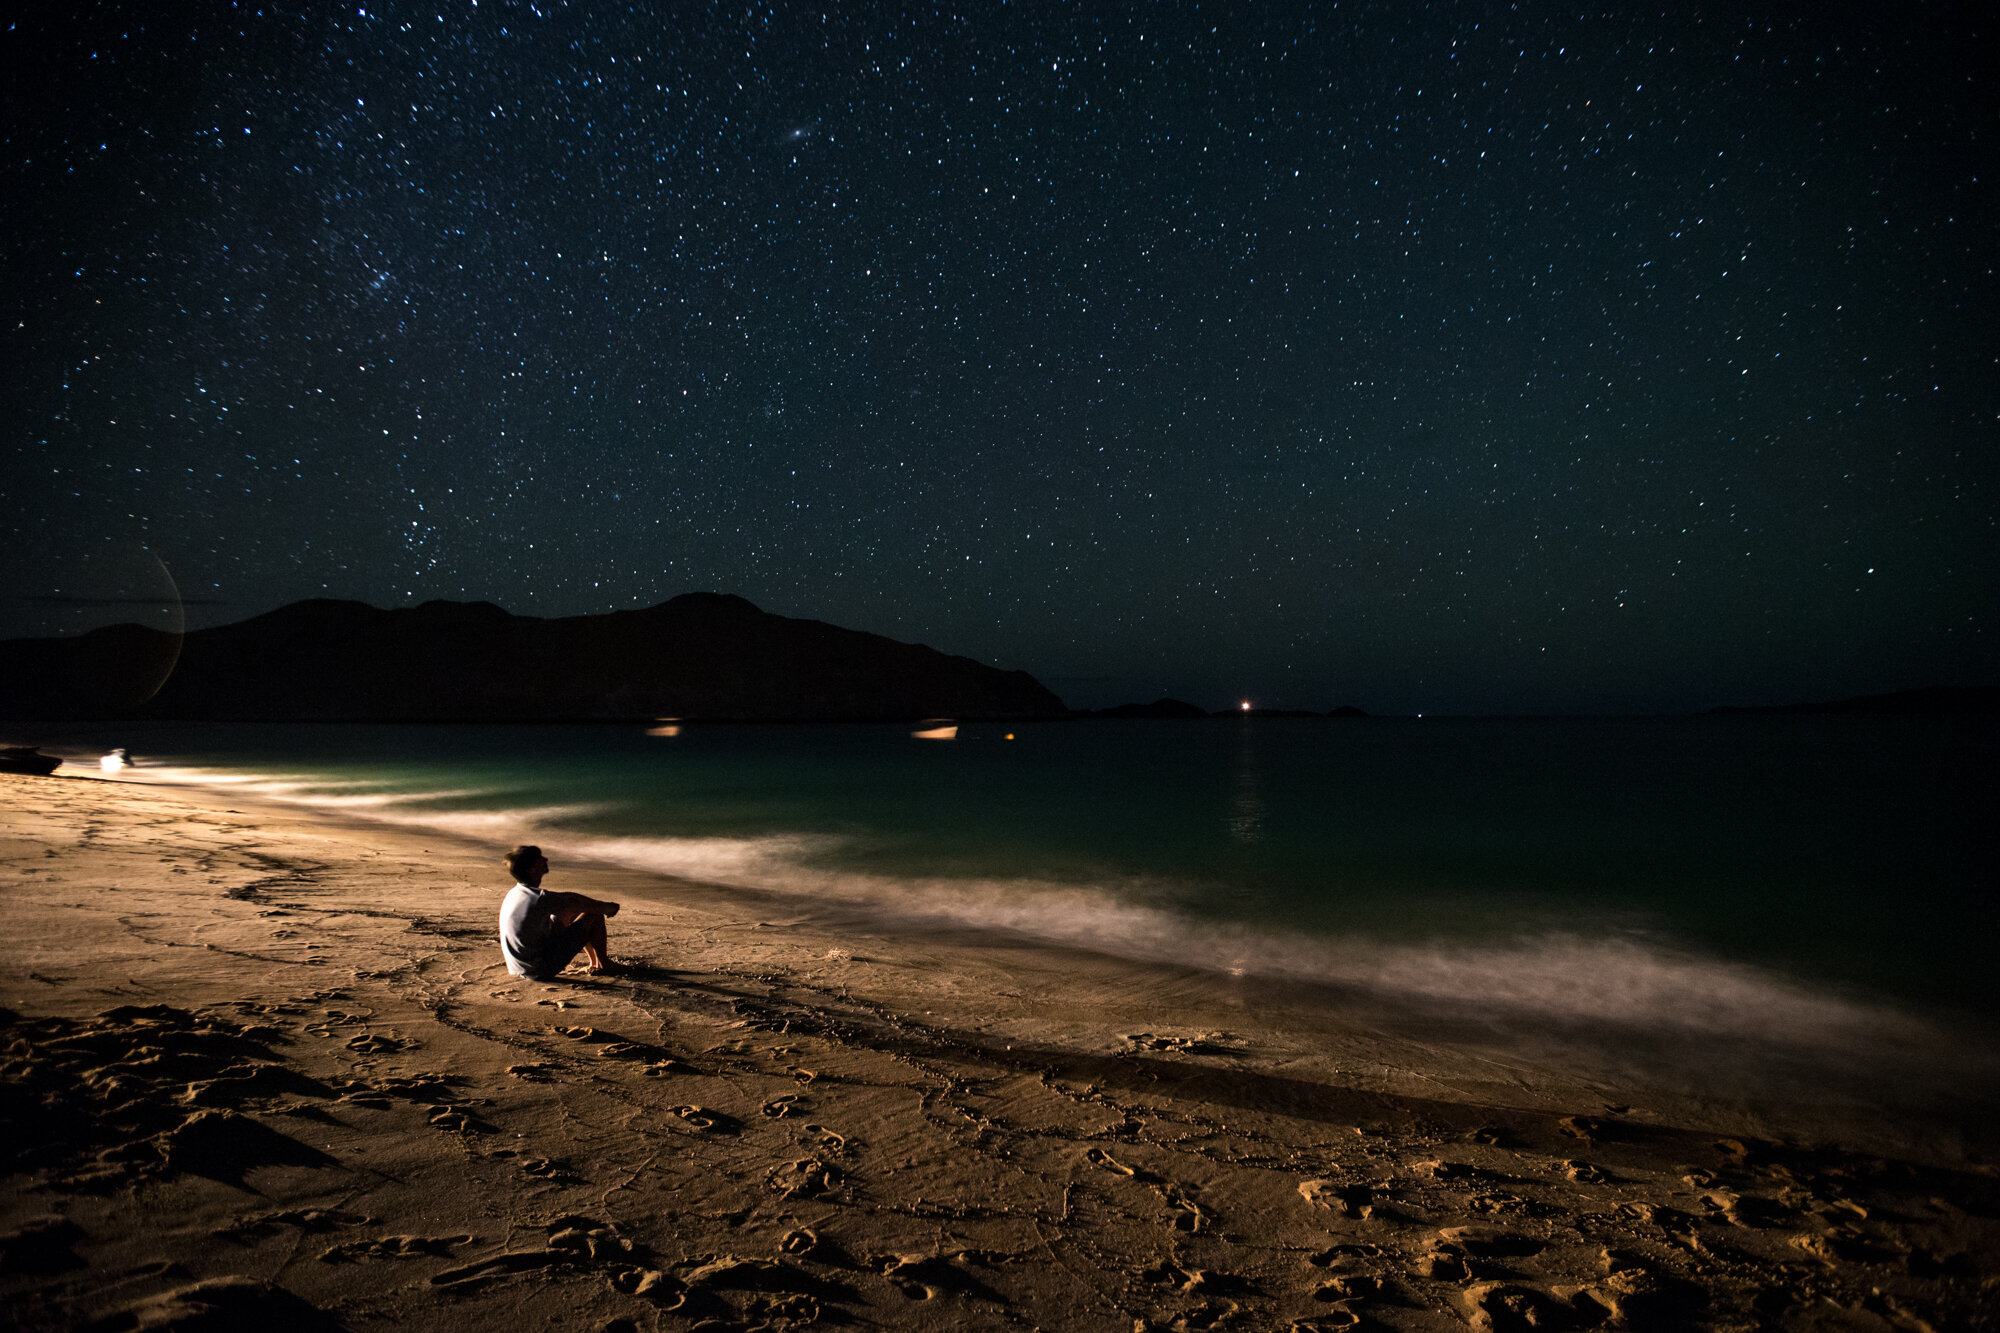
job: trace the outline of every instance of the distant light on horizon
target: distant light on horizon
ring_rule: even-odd
[[[1241,701],[1240,708],[1243,711],[1250,711],[1252,706],[1249,700]]]

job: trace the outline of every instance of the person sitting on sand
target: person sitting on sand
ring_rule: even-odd
[[[499,915],[500,944],[508,973],[535,980],[553,980],[581,950],[585,955],[590,975],[605,975],[616,970],[607,955],[606,919],[619,911],[619,903],[596,900],[577,893],[542,890],[540,886],[550,867],[539,846],[518,845],[504,859],[517,882],[504,898]]]

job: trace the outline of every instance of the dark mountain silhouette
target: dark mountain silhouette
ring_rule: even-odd
[[[489,603],[429,602],[414,608],[385,611],[354,601],[307,600],[240,623],[174,636],[134,625],[113,626],[73,638],[0,641],[0,717],[114,717],[205,720],[474,721],[677,717],[692,720],[858,720],[945,716],[962,719],[1068,716],[1064,703],[1030,676],[868,633],[765,613],[741,597],[693,592],[646,610],[552,619],[517,616]]]
[[[1238,708],[1217,710],[1210,715],[1219,718],[1229,717],[1242,718],[1322,718],[1330,715],[1311,710],[1260,708]],[[1358,709],[1339,714],[1343,716],[1364,716]]]

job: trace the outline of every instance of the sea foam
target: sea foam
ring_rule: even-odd
[[[1939,1040],[1929,1023],[1895,1008],[1828,992],[1758,966],[1709,956],[1631,931],[1546,931],[1498,940],[1390,941],[1358,934],[1281,933],[1249,924],[1200,919],[1155,903],[1186,894],[1184,887],[1131,881],[1112,886],[1019,879],[888,876],[815,864],[843,840],[822,835],[778,834],[756,837],[608,836],[579,831],[575,824],[607,807],[583,803],[465,810],[439,807],[479,796],[471,791],[386,792],[296,775],[252,775],[199,767],[152,767],[128,778],[246,791],[259,797],[399,826],[507,842],[537,842],[558,863],[567,858],[790,897],[805,909],[859,914],[875,928],[914,924],[999,932],[1135,960],[1332,987],[1399,1005],[1506,1020],[1618,1026],[1810,1050],[1907,1049]]]

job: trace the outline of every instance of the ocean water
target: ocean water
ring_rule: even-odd
[[[795,896],[801,907],[1019,933],[1142,958],[1326,985],[1396,1003],[1776,1042],[1894,1044],[1919,1027],[2000,1032],[2000,968],[1995,967],[1995,723],[1979,719],[1735,717],[1691,719],[1232,719],[964,726],[954,740],[920,740],[901,726],[686,726],[674,737],[624,727],[152,726],[53,737],[73,754],[123,743],[142,761],[134,777],[228,787],[388,822],[545,847],[558,865],[577,857]]]

